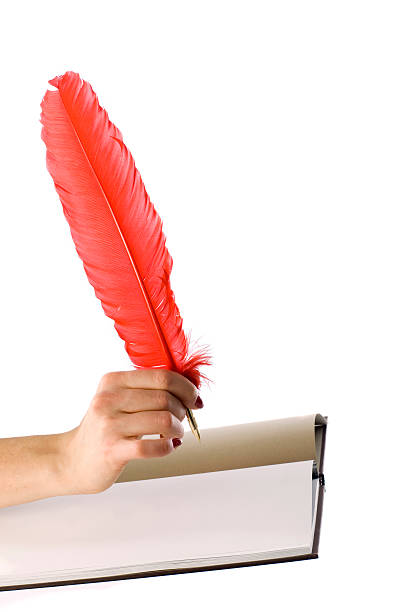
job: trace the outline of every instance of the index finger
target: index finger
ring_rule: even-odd
[[[102,380],[104,389],[123,387],[135,389],[139,388],[165,390],[176,396],[187,407],[191,409],[196,409],[195,402],[198,396],[198,388],[185,377],[178,373],[162,368],[142,368],[137,370],[114,372],[105,375]]]

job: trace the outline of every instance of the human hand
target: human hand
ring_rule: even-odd
[[[182,422],[186,415],[186,408],[195,409],[202,406],[201,400],[196,401],[198,397],[198,390],[188,379],[177,373],[167,370],[154,368],[108,373],[103,376],[86,414],[78,427],[61,435],[61,458],[60,462],[66,494],[81,494],[102,492],[111,486],[117,479],[127,463],[133,459],[141,458],[162,457],[171,453],[181,442],[184,432]],[[143,435],[160,434],[158,439],[141,439]]]

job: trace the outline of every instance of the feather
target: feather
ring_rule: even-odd
[[[65,214],[77,252],[82,261],[87,276],[107,316],[114,320],[114,327],[125,343],[125,348],[134,366],[140,368],[165,368],[179,373],[186,377],[199,389],[203,378],[210,380],[199,371],[202,365],[212,365],[206,348],[202,347],[190,353],[190,338],[183,332],[183,322],[170,285],[170,277],[173,261],[166,247],[161,220],[147,194],[139,172],[119,130],[110,120],[90,85],[76,73],[70,71],[49,81],[57,90],[47,90],[41,105],[42,138],[46,146],[46,161]]]

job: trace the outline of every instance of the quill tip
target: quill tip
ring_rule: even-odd
[[[199,430],[194,416],[192,412],[188,407],[186,413],[187,414],[187,418],[192,432],[195,437],[199,442],[201,438]]]

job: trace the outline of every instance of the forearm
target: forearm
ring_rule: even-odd
[[[62,475],[62,444],[63,434],[52,434],[0,439],[0,507],[4,507],[28,502],[40,499],[64,494],[64,487]]]

